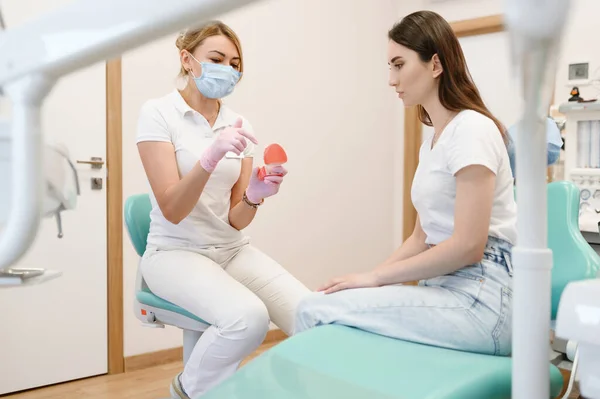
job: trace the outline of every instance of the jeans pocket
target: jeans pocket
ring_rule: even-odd
[[[464,274],[454,274],[437,277],[426,281],[426,285],[432,287],[439,287],[448,290],[458,301],[464,308],[469,309],[478,301],[485,279],[482,277],[466,273]]]
[[[501,296],[500,309],[497,323],[492,333],[495,345],[495,355],[500,355],[505,356],[511,354],[512,340],[512,292],[509,288],[503,287],[501,289]]]

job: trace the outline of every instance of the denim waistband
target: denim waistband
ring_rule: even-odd
[[[506,267],[510,274],[512,275],[512,256],[511,256],[513,245],[507,241],[499,238],[490,236],[484,250],[483,258],[490,261],[502,266]]]
[[[486,246],[484,251],[491,253],[496,253],[498,254],[507,252],[510,254],[512,251],[513,245],[507,241],[499,238],[490,236],[487,241]]]
[[[509,242],[503,239],[497,238],[498,237],[489,236],[488,239],[486,246],[486,250],[488,249],[505,251],[510,252],[512,251],[513,246],[514,245]]]

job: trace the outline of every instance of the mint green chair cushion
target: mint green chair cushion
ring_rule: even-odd
[[[244,366],[235,375],[204,395],[201,399],[281,399],[325,399],[338,398],[373,399],[506,399],[511,397],[511,359],[507,357],[498,357],[444,349],[397,340],[339,325],[328,325],[318,327],[289,338]],[[560,371],[549,363],[552,398],[561,393],[563,381]]]
[[[138,194],[130,196],[126,199],[124,209],[124,216],[125,222],[130,239],[138,255],[142,257],[146,249],[147,241],[150,225],[150,212],[152,208],[151,202],[148,194]],[[145,286],[140,291],[136,293],[136,299],[141,303],[146,305],[176,313],[205,324],[210,324],[185,310],[155,295]]]
[[[209,323],[178,306],[160,298],[152,293],[148,290],[144,290],[136,293],[136,297],[139,302],[146,305],[183,315],[184,316],[202,323],[205,324],[210,325]]]

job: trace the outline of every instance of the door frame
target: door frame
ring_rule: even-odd
[[[124,372],[124,336],[123,283],[123,199],[122,178],[123,174],[122,161],[122,105],[121,58],[106,61],[106,161],[107,175],[106,184],[107,206],[107,302],[108,356],[108,374],[118,374]]]
[[[403,193],[403,229],[402,234],[404,242],[411,235],[416,221],[417,213],[412,203],[411,196],[411,188],[413,179],[418,163],[422,137],[422,123],[419,121],[416,107],[406,107],[404,118],[404,150]],[[479,35],[501,32],[505,29],[502,14],[494,15],[458,21],[450,23],[451,27],[458,38]]]

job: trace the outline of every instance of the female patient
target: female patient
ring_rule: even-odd
[[[300,303],[296,323],[296,333],[318,325],[337,323],[392,337],[437,346],[498,355],[508,355],[511,349],[512,284],[511,249],[516,237],[516,207],[513,196],[513,180],[506,146],[507,138],[503,127],[486,108],[469,74],[461,47],[449,24],[434,12],[423,11],[410,14],[389,31],[388,57],[390,66],[390,83],[406,106],[417,105],[421,122],[434,127],[434,136],[422,144],[418,165],[412,185],[412,200],[418,214],[413,233],[387,260],[369,272],[334,278]],[[418,286],[401,285],[412,281],[419,281]]]
[[[268,331],[270,318],[285,332],[292,334],[295,308],[301,297],[310,292],[273,260],[252,246],[241,231],[251,223],[264,199],[277,194],[283,177],[271,176],[259,181],[253,161],[255,138],[248,122],[223,104],[221,99],[232,92],[243,71],[243,58],[239,40],[230,28],[219,22],[211,22],[201,28],[181,34],[176,43],[180,53],[181,73],[187,83],[185,88],[144,104],[139,120],[137,140],[139,152],[151,187],[152,211],[148,245],[140,266],[145,281],[154,294],[185,309],[211,324],[195,346],[182,374],[175,377],[171,386],[173,398],[196,397],[210,389],[235,371],[241,360],[260,345]],[[280,167],[272,172],[285,175],[286,170]]]

